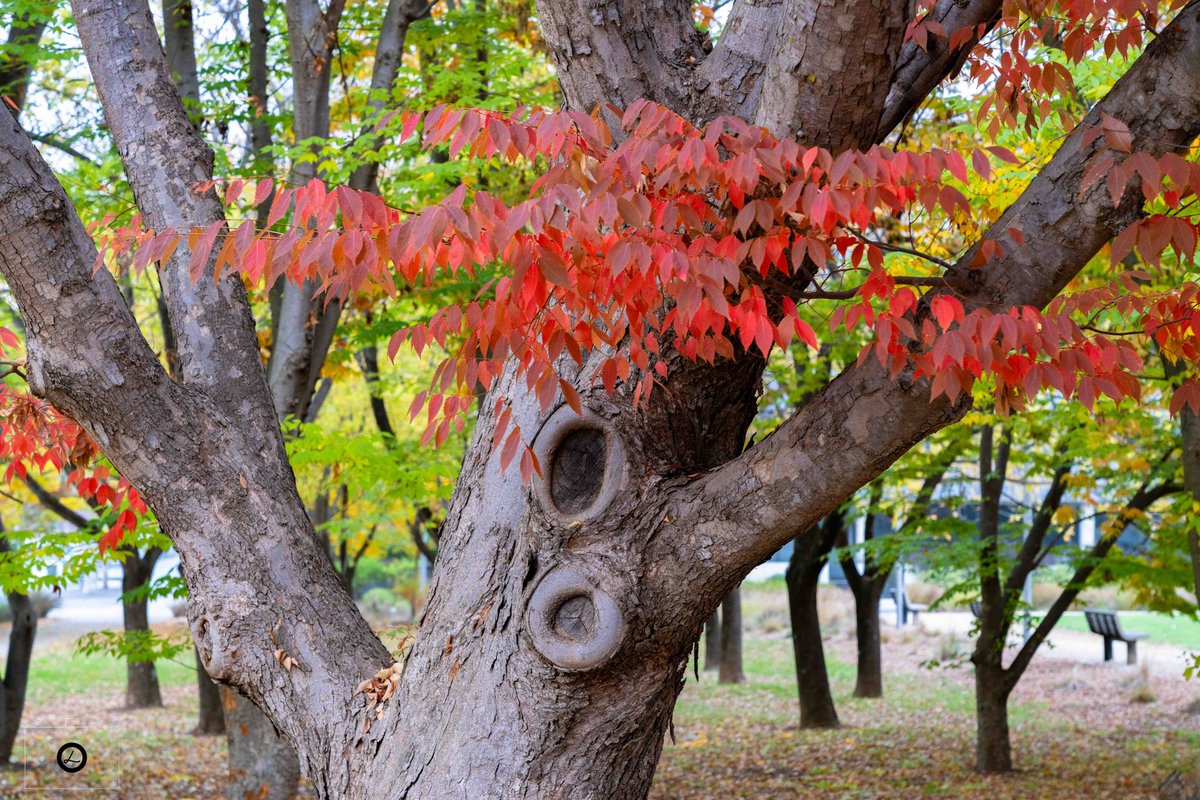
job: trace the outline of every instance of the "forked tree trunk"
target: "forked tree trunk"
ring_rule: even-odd
[[[226,722],[220,687],[215,684],[204,669],[198,651],[195,658],[197,678],[198,704],[198,714],[197,725],[193,731],[193,735],[218,735],[226,732]]]
[[[127,656],[127,674],[126,707],[135,708],[161,707],[163,703],[161,691],[154,661],[138,660]],[[122,589],[126,594],[149,583],[160,552],[157,548],[151,548],[143,555],[134,552],[127,555],[123,564]],[[148,618],[148,600],[144,597],[132,599],[127,596],[122,601],[125,634],[149,634],[150,629]]]
[[[0,124],[0,265],[28,322],[32,389],[81,422],[149,501],[179,551],[190,590],[189,623],[209,674],[241,688],[294,742],[319,797],[352,800],[383,798],[637,798],[646,796],[691,650],[711,612],[755,565],[844,501],[916,442],[966,411],[931,396],[925,382],[893,381],[874,359],[848,368],[774,433],[742,454],[764,364],[749,357],[711,367],[673,361],[669,390],[636,408],[626,384],[611,396],[595,388],[605,354],[593,353],[572,381],[585,394],[583,420],[567,407],[543,414],[521,380],[506,372],[494,386],[548,469],[528,487],[491,446],[496,422],[485,403],[448,515],[430,599],[391,700],[372,710],[356,689],[392,661],[337,583],[300,503],[259,362],[256,338],[239,276],[188,281],[186,256],[162,277],[180,340],[182,386],[164,374],[107,272],[91,270],[95,255],[63,192],[11,122]],[[581,4],[542,2],[537,8],[571,108],[590,110],[606,99],[625,105],[648,94],[702,120],[722,110],[759,120],[752,107],[762,95],[774,129],[793,134],[805,119],[836,120],[837,131],[803,131],[808,143],[867,146],[878,131],[907,18],[907,2],[855,15],[855,3],[833,7],[853,29],[780,13],[775,38],[761,24],[708,54],[685,2],[610,3],[612,14]],[[1000,222],[1019,226],[1027,242],[966,273],[975,249],[953,270],[968,302],[1045,305],[1111,236],[1112,207],[1102,186],[1080,198],[1079,181],[1094,150],[1081,143],[1106,112],[1128,124],[1135,149],[1180,147],[1200,133],[1200,109],[1193,99],[1161,114],[1155,96],[1200,96],[1200,79],[1192,68],[1200,43],[1200,10],[1188,5],[1089,116]],[[220,215],[216,197],[190,191],[211,161],[161,84],[167,74],[156,58],[157,37],[137,37],[150,15],[111,0],[75,0],[77,26],[132,185],[164,202],[170,213],[144,213],[148,225],[196,224],[192,217]],[[747,86],[735,97],[730,58],[755,61],[767,50],[767,69],[741,69]],[[818,27],[823,37],[797,72],[793,51]],[[732,15],[770,15],[767,5],[738,3]],[[842,56],[858,55],[869,63],[847,71]],[[750,91],[760,74],[771,93]]]
[[[731,591],[723,600],[721,608],[720,647],[718,682],[722,684],[737,684],[746,682],[743,665],[743,630],[740,587]]]
[[[226,794],[227,800],[290,800],[296,793],[300,777],[300,768],[294,751],[262,711],[227,687],[220,687],[219,692],[225,709],[225,728],[229,757],[229,773]]]
[[[721,625],[720,610],[715,610],[705,624],[705,649],[703,670],[708,671],[715,671],[719,669],[721,646]]]

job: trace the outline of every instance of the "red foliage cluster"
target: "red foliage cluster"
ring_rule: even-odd
[[[267,226],[289,218],[284,231],[258,231],[249,219],[228,235],[220,224],[188,233],[193,273],[200,273],[219,240],[218,269],[237,268],[252,278],[314,280],[333,298],[370,288],[394,294],[400,281],[412,285],[500,264],[506,269],[471,301],[439,310],[426,322],[398,332],[389,345],[390,356],[406,341],[420,353],[432,343],[451,351],[411,410],[427,414],[427,437],[441,444],[468,407],[472,393],[487,389],[509,361],[546,409],[561,395],[577,410],[581,402],[574,387],[560,376],[562,357],[582,365],[585,351],[607,353],[594,375],[610,393],[627,381],[638,403],[667,375],[670,352],[709,362],[800,340],[816,347],[816,334],[797,311],[797,302],[828,294],[806,288],[826,270],[862,270],[869,276],[832,315],[830,328],[869,325],[877,336],[870,349],[897,374],[906,367],[933,378],[933,393],[956,396],[984,373],[994,377],[1001,406],[1015,406],[1045,387],[1090,404],[1097,394],[1136,398],[1141,362],[1130,343],[1081,326],[1071,315],[1092,311],[1083,301],[1058,303],[1044,314],[1032,308],[1006,310],[966,309],[939,281],[890,275],[884,268],[885,245],[869,236],[886,217],[939,208],[949,216],[970,214],[968,201],[952,182],[968,180],[965,158],[942,150],[918,153],[877,148],[838,155],[779,139],[738,119],[719,118],[701,130],[656,104],[638,102],[623,113],[619,129],[610,130],[599,115],[538,111],[510,114],[446,108],[402,118],[405,137],[422,128],[425,147],[447,143],[452,155],[547,162],[529,200],[511,205],[461,187],[441,203],[411,215],[388,207],[376,196],[315,182],[296,188],[232,181],[225,196],[233,203],[250,187],[257,204],[276,191]],[[1173,154],[1130,153],[1129,130],[1106,116],[1087,140],[1105,139],[1087,176],[1088,186],[1102,179],[1116,198],[1136,175],[1147,198],[1161,197],[1171,209],[1200,189],[1200,166]],[[1158,213],[1127,229],[1113,246],[1119,252],[1135,246],[1152,263],[1170,246],[1181,260],[1195,256],[1196,222]],[[126,229],[106,238],[106,250],[131,257],[134,268],[166,255],[179,243],[181,232]],[[507,464],[521,448],[520,434],[500,402],[496,442]],[[1014,228],[981,242],[975,267],[1024,242]],[[987,178],[992,156],[1015,163],[1012,153],[994,146],[971,155],[974,171]],[[1146,304],[1136,314],[1147,334],[1167,321]],[[525,447],[521,467],[528,474],[538,467]],[[1171,336],[1191,335],[1174,322]]]
[[[1032,59],[1029,54],[1048,49],[1060,51],[1069,64],[1077,64],[1102,50],[1106,59],[1118,54],[1125,58],[1142,45],[1146,31],[1155,31],[1162,21],[1161,3],[1145,0],[1006,0],[991,37],[985,37],[987,24],[956,29],[950,33],[928,13],[911,23],[907,35],[920,46],[927,49],[931,35],[948,40],[948,47],[953,50],[975,40],[983,40],[969,52],[967,74],[977,86],[991,86],[991,95],[981,104],[975,120],[993,136],[1002,128],[1023,125],[1030,132],[1049,114],[1058,112],[1067,128],[1073,124],[1061,100],[1075,93],[1074,81],[1067,66],[1052,59]],[[1189,0],[1172,0],[1168,12],[1183,7]],[[928,0],[925,7],[932,9],[934,0]]]
[[[7,462],[3,477],[7,484],[26,479],[31,466],[39,472],[50,470],[61,472],[70,468],[67,480],[80,496],[89,501],[98,517],[115,515],[107,530],[98,540],[100,551],[117,546],[125,534],[135,528],[138,520],[147,510],[137,491],[125,478],[113,475],[109,467],[94,463],[98,452],[96,444],[77,423],[44,401],[0,383],[0,407],[3,415],[0,421],[0,461]],[[18,337],[6,328],[0,327],[0,349],[17,349],[20,343]]]

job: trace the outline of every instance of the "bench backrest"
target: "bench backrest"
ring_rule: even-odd
[[[1085,609],[1085,614],[1090,630],[1094,633],[1103,636],[1121,638],[1122,634],[1115,612],[1092,609]]]

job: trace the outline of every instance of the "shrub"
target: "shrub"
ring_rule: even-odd
[[[1149,660],[1143,658],[1137,676],[1131,681],[1131,701],[1137,703],[1151,703],[1156,701],[1157,697],[1153,688],[1152,673]]]
[[[766,636],[788,636],[792,632],[788,605],[786,584],[781,577],[764,581],[742,584],[742,613],[744,630],[749,633],[757,633]],[[853,628],[855,613],[853,596],[849,589],[823,584],[818,587],[818,615],[823,634],[832,635]]]
[[[918,604],[931,605],[940,600],[945,593],[943,588],[935,584],[922,581],[906,582],[905,588],[910,602]]]
[[[820,585],[818,589],[818,615],[823,631],[828,634],[838,633],[844,630],[853,629],[855,621],[855,603],[853,594],[849,589],[832,585]]]
[[[61,598],[57,593],[41,592],[35,592],[30,595],[31,603],[39,619],[46,618],[50,611],[61,606]]]
[[[58,595],[47,592],[34,592],[29,596],[32,606],[38,618],[45,618],[51,610],[61,605],[61,599]],[[0,595],[0,623],[12,622],[12,612],[5,595]]]
[[[951,662],[963,655],[964,651],[963,642],[959,635],[953,631],[947,631],[938,635],[937,647],[938,649],[938,659],[943,662]]]
[[[377,587],[369,590],[365,593],[359,605],[364,615],[377,621],[392,621],[399,618],[411,618],[412,614],[411,606],[389,589]]]

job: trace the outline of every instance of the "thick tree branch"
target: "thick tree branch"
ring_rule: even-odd
[[[681,551],[671,536],[659,537],[660,547],[682,560],[680,572],[712,604],[754,566],[780,547],[795,530],[810,525],[879,473],[915,443],[962,414],[943,397],[931,402],[926,381],[892,380],[873,358],[861,366],[846,370],[769,437],[716,472],[677,490],[669,517],[697,523],[693,535],[711,544]],[[1200,132],[1200,43],[1200,3],[1183,9],[1108,94],[1064,141],[1058,152],[986,236],[1001,243],[1005,252],[981,268],[972,268],[978,242],[947,276],[969,307],[1045,306],[1108,240],[1140,214],[1140,193],[1131,189],[1116,209],[1101,186],[1080,198],[1080,180],[1101,142],[1083,146],[1084,133],[1099,125],[1102,112],[1129,124],[1134,148],[1155,154],[1187,146]],[[1007,229],[1015,227],[1024,234],[1023,245],[1012,240]]]
[[[139,207],[148,226],[189,229],[225,219],[216,191],[196,192],[195,185],[212,177],[213,156],[184,113],[178,90],[168,74],[157,32],[146,0],[77,0],[73,5],[77,25],[109,127]],[[211,261],[204,276],[192,282],[188,268],[190,252],[185,239],[158,275],[176,341],[180,381],[212,391],[212,398],[226,408],[250,415],[255,422],[266,422],[262,416],[266,391],[254,327],[240,276],[233,271],[214,282]]]
[[[934,88],[957,73],[970,51],[983,35],[992,29],[1000,19],[1003,3],[999,0],[939,0],[930,16],[942,25],[946,32],[946,37],[930,35],[925,49],[910,40],[904,44],[893,76],[884,111],[879,122],[879,135],[886,135],[916,110]],[[972,34],[961,44],[951,50],[950,43],[956,32],[970,30]]]
[[[265,710],[297,746],[302,763],[327,797],[330,785],[346,786],[354,764],[371,756],[357,744],[363,704],[352,699],[357,683],[391,661],[389,655],[354,608],[318,544],[298,495],[265,384],[238,277],[215,287],[210,277],[190,286],[184,273],[168,298],[189,386],[171,381],[141,335],[113,278],[105,271],[93,272],[96,251],[63,191],[11,115],[0,115],[0,266],[27,323],[30,387],[81,423],[115,465],[144,495],[179,553],[190,591],[189,622],[207,671],[219,681],[235,685]],[[182,213],[192,200],[191,179],[206,174],[207,166],[194,164],[193,134],[166,69],[145,1],[138,6],[107,2],[81,3],[76,15],[90,59],[97,64],[102,97],[123,110],[112,127],[123,155],[138,154],[132,182],[153,184],[137,196],[147,214],[175,213],[185,225],[193,221]],[[284,670],[275,651],[284,650],[300,667]]]
[[[23,480],[42,506],[81,531],[96,522],[95,518],[91,519],[87,518],[65,505],[58,497],[48,490],[37,480],[27,475]]]

